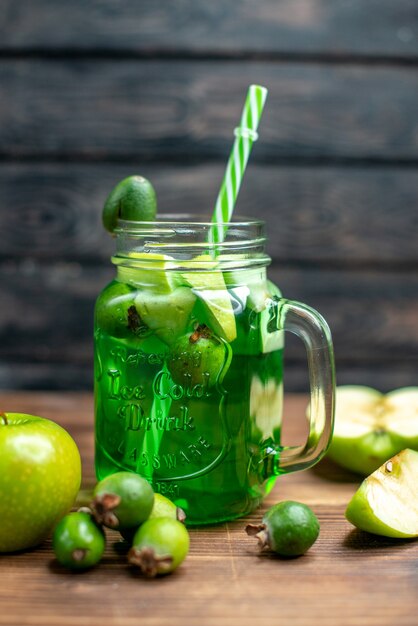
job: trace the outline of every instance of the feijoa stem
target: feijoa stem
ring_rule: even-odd
[[[83,561],[86,556],[88,551],[85,549],[78,548],[74,550],[71,555],[73,559],[75,562],[79,562]]]
[[[144,575],[150,578],[154,577],[159,573],[164,573],[164,570],[168,571],[173,559],[171,556],[158,556],[152,548],[148,547],[139,548],[133,547],[129,550],[128,557],[129,563],[139,567]]]
[[[6,413],[2,412],[0,412],[0,419],[3,420],[5,426],[9,424],[8,419]]]
[[[193,333],[190,335],[189,339],[189,343],[192,344],[196,343],[200,338],[207,338],[207,339],[211,338],[212,334],[212,332],[209,328],[209,327],[204,324],[198,324],[195,328]]]
[[[98,524],[103,524],[110,528],[117,528],[119,524],[119,520],[113,510],[121,503],[121,497],[118,495],[110,493],[104,493],[98,495],[92,500],[90,508],[95,520]]]
[[[249,536],[254,536],[257,538],[260,549],[262,549],[270,545],[269,542],[269,535],[266,524],[263,523],[258,525],[248,524],[245,529]]]

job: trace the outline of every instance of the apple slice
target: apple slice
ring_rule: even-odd
[[[270,438],[274,441],[281,426],[283,403],[283,383],[278,381],[274,378],[269,378],[263,382],[255,373],[251,379],[250,398],[250,414],[253,425],[252,429],[253,433],[258,435],[257,440],[264,441]]]
[[[186,287],[179,287],[168,293],[159,293],[152,290],[144,289],[138,292],[135,298],[135,304],[141,320],[163,341],[169,345],[185,332],[196,298],[192,291]]]
[[[230,288],[231,295],[241,302],[241,310],[245,310],[244,318],[237,317],[237,338],[233,345],[234,353],[248,355],[273,352],[284,348],[284,331],[280,323],[280,308],[279,301],[282,297],[280,290],[272,283],[266,279],[262,272],[235,271],[235,278],[233,282],[230,276],[225,279]]]
[[[151,289],[157,293],[166,294],[172,292],[179,284],[179,277],[175,270],[178,264],[171,256],[157,253],[135,252],[129,252],[129,259],[132,259],[132,266],[126,265],[119,265],[118,270],[118,277],[120,281],[143,288]]]
[[[207,316],[207,325],[212,329],[214,333],[230,342],[234,340],[237,334],[235,318],[230,296],[226,288],[225,280],[221,271],[217,268],[218,262],[212,259],[211,255],[199,255],[189,262],[183,262],[182,266],[189,266],[194,271],[186,272],[182,271],[182,277],[193,290],[202,306],[202,313]],[[198,320],[202,322],[205,320]]]
[[[375,534],[396,538],[409,538],[418,537],[418,452],[409,449],[405,449],[387,461],[378,469],[364,480],[349,503],[345,513],[347,520],[360,529]]]
[[[327,455],[340,465],[352,471],[365,475],[370,474],[389,458],[405,448],[418,449],[418,388],[412,387],[395,390],[385,395],[374,389],[363,386],[341,386],[336,389],[336,406],[334,435]]]

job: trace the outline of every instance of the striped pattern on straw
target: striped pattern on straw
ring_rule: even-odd
[[[234,208],[253,143],[258,139],[257,130],[265,103],[268,91],[265,87],[257,85],[250,85],[242,113],[240,125],[235,131],[235,139],[218,196],[212,218],[214,225],[209,234],[209,241],[214,243],[223,241],[227,230],[226,224],[230,221]]]

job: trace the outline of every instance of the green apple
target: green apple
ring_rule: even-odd
[[[387,461],[377,470],[365,479],[349,503],[345,513],[347,520],[360,529],[375,534],[396,538],[409,538],[418,537],[418,452],[409,449],[405,449]]]
[[[334,433],[328,453],[329,457],[341,466],[367,476],[393,455],[405,448],[418,449],[418,388],[412,387],[395,390],[385,395],[374,389],[363,386],[341,386],[336,389],[336,407]]]
[[[33,547],[42,542],[61,518],[67,513],[73,504],[81,482],[81,463],[78,449],[73,439],[64,429],[54,422],[40,417],[18,413],[0,413],[0,552],[9,552]]]

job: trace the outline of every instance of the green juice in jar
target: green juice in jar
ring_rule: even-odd
[[[282,379],[283,332],[277,328],[277,303],[279,291],[266,281],[265,269],[222,272],[213,268],[214,261],[201,260],[201,272],[179,271],[173,261],[167,264],[156,255],[145,258],[150,267],[144,270],[141,255],[137,269],[132,258],[119,265],[117,278],[101,293],[96,307],[95,340],[96,466],[98,479],[122,469],[137,472],[151,482],[154,490],[170,498],[185,510],[188,524],[213,523],[241,516],[259,505],[267,489],[264,460],[271,446],[279,440],[283,390]]]

